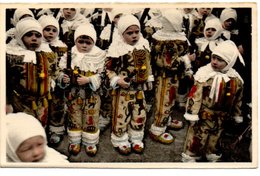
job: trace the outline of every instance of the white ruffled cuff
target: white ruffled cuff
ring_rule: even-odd
[[[82,140],[84,145],[93,144],[95,145],[98,144],[99,140],[99,137],[100,131],[99,129],[96,133],[92,133],[82,132]]]
[[[147,81],[148,82],[153,82],[154,80],[154,75],[149,75]]]
[[[57,134],[64,134],[65,130],[65,127],[63,126],[58,126],[58,127],[50,125],[49,127],[49,131],[52,132],[56,133]]]
[[[241,116],[234,116],[233,119],[234,119],[236,123],[242,123],[243,121],[243,117]]]
[[[67,133],[68,131],[68,136],[70,144],[71,143],[81,143],[81,141],[82,131],[72,131],[68,130]]]
[[[111,141],[113,146],[116,147],[122,146],[125,145],[129,145],[128,139],[129,137],[127,133],[126,132],[123,136],[119,137],[112,133],[111,136]]]
[[[139,131],[134,130],[130,127],[129,129],[128,127],[128,132],[130,141],[134,142],[135,143],[142,141],[144,136],[144,131],[143,130]]]
[[[184,116],[186,120],[191,121],[198,121],[199,119],[198,115],[191,114],[185,113]]]
[[[57,80],[57,84],[60,88],[64,89],[69,86],[69,82],[68,84],[63,83],[63,78],[65,74],[63,73],[62,73],[58,76]]]
[[[113,89],[115,89],[117,85],[117,83],[120,78],[119,76],[113,76],[115,77],[111,78],[110,85]]]
[[[56,86],[56,83],[52,78],[50,83],[51,91],[54,91]]]
[[[95,75],[94,75],[90,77],[89,76],[90,81],[91,85],[90,83],[90,88],[94,91],[95,91],[99,88],[101,84],[101,80],[99,74]]]
[[[167,127],[166,126],[164,127],[158,127],[153,124],[152,123],[150,130],[151,133],[157,136],[158,136],[162,134],[165,132]]]

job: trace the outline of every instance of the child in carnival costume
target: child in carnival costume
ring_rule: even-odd
[[[15,38],[15,27],[18,22],[19,21],[23,19],[28,17],[33,18],[34,18],[34,15],[30,9],[26,8],[20,8],[16,9],[13,15],[13,18],[11,18],[11,25],[12,23],[14,27],[9,29],[6,33],[6,43],[8,43],[13,39]]]
[[[228,40],[221,43],[216,47],[214,49],[211,56],[211,62],[205,66],[201,67],[194,76],[195,82],[189,94],[187,102],[185,117],[190,123],[186,138],[185,147],[182,157],[182,162],[194,162],[202,157],[206,157],[207,160],[211,162],[217,162],[221,157],[221,151],[218,151],[216,147],[217,143],[221,136],[222,131],[224,130],[223,125],[228,118],[233,118],[237,123],[241,123],[243,119],[240,108],[242,103],[243,87],[243,81],[239,74],[232,68],[239,56],[241,63],[245,63],[236,46],[232,41]]]
[[[74,45],[73,35],[77,27],[83,24],[89,24],[89,20],[84,16],[80,13],[80,9],[78,8],[62,8],[58,17],[58,20],[61,28],[60,33],[59,35],[61,40],[68,45]],[[71,44],[69,43],[70,41],[71,43]]]
[[[180,11],[174,10],[166,10],[162,12],[162,17],[161,19],[163,27],[162,29],[157,31],[152,37],[153,37],[151,44],[151,51],[152,61],[154,66],[155,76],[155,118],[153,123],[150,129],[150,137],[154,140],[160,142],[164,144],[169,144],[173,142],[174,138],[170,133],[165,132],[167,127],[168,126],[177,129],[182,128],[183,124],[182,121],[177,120],[173,117],[172,119],[171,115],[172,109],[178,97],[177,92],[179,88],[179,80],[185,76],[191,77],[192,73],[190,69],[190,57],[187,53],[189,44],[184,32],[182,32],[182,21],[183,19]]]
[[[96,32],[93,26],[89,24],[85,25],[82,25],[76,29],[74,37],[75,46],[71,49],[72,56],[71,65],[67,68],[69,72],[64,74],[59,77],[63,85],[67,86],[70,85],[67,89],[66,98],[68,109],[68,125],[67,129],[69,141],[69,152],[77,156],[81,149],[81,143],[84,145],[86,153],[90,156],[94,156],[97,152],[97,145],[99,141],[99,135],[100,131],[98,126],[100,106],[101,102],[98,90],[101,84],[101,74],[104,70],[105,56],[106,52],[95,46],[96,38],[97,40]],[[60,64],[61,69],[66,69],[67,59],[63,58],[61,59]]]
[[[103,131],[109,126],[109,125],[111,121],[112,111],[112,98],[111,94],[112,88],[110,87],[109,78],[108,80],[106,76],[106,79],[104,79],[104,83],[102,85],[101,105],[100,117],[99,122],[99,126],[102,132]],[[110,46],[113,41],[117,41],[120,36],[118,32],[118,27],[117,29],[118,21],[122,15],[127,13],[125,9],[119,9],[115,8],[117,9],[112,9],[111,14],[111,19],[113,19],[112,24],[107,24],[104,28],[100,35],[100,40],[101,48],[105,48],[106,50]]]
[[[67,160],[67,156],[61,154],[55,150],[47,146],[47,142],[45,130],[42,126],[40,122],[32,116],[25,113],[20,112],[18,113],[10,113],[5,116],[7,133],[6,138],[6,150],[7,162],[19,162],[42,163],[64,164],[70,162]]]
[[[244,50],[242,44],[242,42],[240,38],[240,34],[238,29],[237,28],[237,13],[235,9],[227,8],[226,8],[221,12],[220,19],[221,23],[222,23],[223,30],[222,34],[223,33],[224,40],[231,40],[237,45],[239,50],[241,54],[244,54]]]
[[[59,67],[59,62],[61,58],[62,57],[66,57],[65,54],[67,51],[67,47],[58,37],[60,27],[59,26],[58,22],[53,16],[49,15],[44,15],[40,17],[38,21],[39,21],[42,27],[43,31],[43,41],[42,43],[49,46],[55,54],[57,56],[53,60],[49,60],[50,66],[49,73],[50,71],[51,81],[51,99],[49,107],[49,116],[50,114],[49,121],[49,143],[54,145],[55,144],[59,144],[63,135],[64,135],[65,129],[64,122],[65,124],[64,118],[65,112],[64,91],[59,85],[58,87],[56,83],[59,75],[61,71]]]
[[[210,57],[213,49],[220,43],[224,41],[221,37],[222,30],[222,26],[220,20],[217,18],[213,18],[215,19],[208,20],[205,25],[204,32],[204,37],[199,38],[195,40],[196,46],[197,46],[196,57],[195,61],[193,62],[192,63],[194,73],[202,66],[206,65],[207,64],[211,62]]]
[[[101,32],[100,37],[100,47],[103,49],[108,49],[108,48],[112,42],[112,41],[117,40],[119,39],[117,39],[119,36],[117,26],[118,21],[123,14],[127,14],[128,12],[127,13],[126,9],[121,9],[114,8],[113,10],[112,8],[111,15],[112,22],[111,24],[107,24]]]
[[[7,95],[10,99],[14,109],[14,112],[25,112],[34,116],[42,123],[43,127],[46,127],[48,114],[48,102],[50,95],[50,77],[48,72],[49,70],[49,60],[55,59],[55,55],[48,46],[42,44],[42,28],[38,21],[32,18],[26,18],[17,22],[15,36],[16,42],[9,43],[6,48],[7,70],[7,84],[10,85],[9,95]]]
[[[213,9],[214,8],[196,8],[194,14],[193,12],[195,19],[194,17],[194,21],[191,23],[194,24],[194,25],[192,29],[191,34],[190,38],[192,44],[196,38],[198,38],[203,37],[203,33],[205,25],[205,23],[209,20],[216,18],[218,18],[213,14],[211,13]]]
[[[118,30],[120,37],[110,45],[107,56],[106,67],[106,72],[109,79],[111,87],[115,90],[112,91],[113,100],[112,104],[113,109],[112,122],[112,128],[111,141],[113,146],[117,149],[119,153],[125,155],[129,154],[132,150],[137,153],[142,153],[144,149],[144,145],[143,141],[146,118],[146,103],[143,90],[152,89],[152,81],[154,81],[150,64],[150,50],[148,41],[141,36],[140,29],[140,23],[136,17],[132,15],[124,15],[126,16],[121,16],[118,22]]]
[[[151,18],[152,19],[147,20],[145,24],[144,31],[144,36],[149,42],[150,44],[152,36],[156,31],[157,31],[162,28],[162,25],[160,20],[162,13],[161,14],[161,9],[151,8],[148,13]]]

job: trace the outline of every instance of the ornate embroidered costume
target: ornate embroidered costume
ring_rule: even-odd
[[[73,154],[77,154],[80,150],[80,144],[83,143],[86,147],[86,151],[90,147],[94,148],[99,141],[99,135],[100,131],[98,126],[100,106],[101,102],[98,90],[101,84],[101,74],[104,70],[105,56],[105,52],[99,48],[95,46],[87,53],[80,53],[75,45],[72,49],[72,57],[71,66],[65,73],[69,75],[70,79],[70,84],[67,90],[66,96],[68,109],[68,125],[67,129],[70,143],[69,149]],[[94,28],[89,25],[83,25],[77,29],[74,36],[75,40],[81,35],[91,36],[95,43],[96,39],[95,37],[96,35]],[[90,82],[86,84],[82,85],[78,85],[77,78],[83,76],[89,78]],[[67,59],[62,59],[60,62],[60,68],[66,69]],[[64,77],[61,74],[60,78]],[[96,151],[95,147],[95,150],[94,155]]]
[[[55,38],[49,42],[44,38],[42,44],[45,45],[50,46],[51,50],[55,53],[55,57],[51,59],[49,59],[49,63],[50,87],[51,99],[49,102],[49,133],[50,135],[49,140],[49,144],[53,145],[54,144],[58,144],[61,140],[63,133],[64,135],[65,129],[65,117],[64,119],[65,113],[65,104],[64,89],[63,89],[59,86],[57,86],[57,79],[61,72],[60,68],[59,67],[59,62],[61,58],[62,57],[66,57],[67,50],[67,46],[57,37]],[[44,15],[38,20],[42,26],[43,32],[46,27],[50,26],[54,26],[57,30],[57,35],[59,32],[59,26],[58,21],[52,16],[48,16]]]
[[[171,109],[175,104],[176,99],[178,98],[179,80],[183,78],[186,74],[190,74],[190,62],[187,55],[188,47],[188,41],[184,33],[181,32],[182,28],[182,16],[179,11],[167,11],[162,13],[163,17],[161,19],[163,26],[162,30],[157,31],[153,36],[152,43],[151,42],[152,50],[152,62],[154,62],[155,81],[155,119],[150,129],[150,135],[153,139],[162,143],[173,143],[173,137],[170,133],[165,133],[169,120],[171,123]],[[182,127],[182,123],[180,126]]]
[[[111,87],[113,87],[112,95],[113,97],[112,128],[111,141],[114,147],[118,148],[120,153],[125,154],[129,154],[131,150],[131,144],[134,151],[138,153],[142,152],[144,147],[143,142],[144,130],[146,119],[146,103],[143,91],[147,89],[147,83],[153,81],[153,77],[150,62],[150,50],[148,41],[140,36],[140,38],[135,45],[130,45],[125,42],[122,37],[123,33],[129,26],[134,25],[138,26],[140,30],[140,24],[136,17],[129,15],[121,17],[118,23],[118,29],[120,34],[120,38],[112,43],[108,51],[106,65],[106,72],[109,79]],[[124,77],[124,81],[129,84],[128,88],[122,88],[117,82]]]
[[[49,91],[50,91],[49,64],[49,60],[55,59],[55,54],[51,51],[49,47],[42,45],[35,51],[27,50],[23,42],[22,38],[26,33],[33,30],[42,33],[41,27],[39,23],[33,19],[28,19],[18,22],[16,28],[16,42],[13,42],[7,45],[6,49],[7,73],[7,83],[10,87],[8,98],[10,98],[15,112],[25,112],[34,116],[39,119],[44,127],[45,127],[47,123],[48,109],[48,100],[50,97]]]
[[[199,69],[197,73],[194,75],[195,83],[190,92],[188,97],[186,111],[184,117],[188,120],[192,122],[188,129],[183,157],[183,161],[194,161],[202,156],[206,156],[209,161],[216,161],[221,157],[216,148],[217,143],[223,130],[223,122],[229,118],[234,118],[239,123],[242,121],[240,107],[242,103],[243,87],[243,81],[239,74],[235,70],[231,68],[234,64],[238,55],[239,57],[238,51],[234,43],[230,41],[227,41],[222,43],[213,50],[213,54],[221,57],[228,65],[220,72],[214,70],[211,63]]]

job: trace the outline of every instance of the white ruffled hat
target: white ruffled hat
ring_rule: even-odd
[[[12,23],[15,27],[17,23],[17,22],[21,20],[20,18],[25,15],[29,15],[34,18],[34,16],[31,10],[27,8],[19,8],[17,9],[16,9],[13,16]]]
[[[211,37],[206,39],[212,40],[216,40],[215,39],[220,36],[223,30],[222,25],[219,19],[218,18],[214,18],[209,20],[208,20],[205,25],[204,30],[204,36],[206,37],[205,33],[208,28],[212,28],[216,29],[216,31],[214,35]]]
[[[216,55],[221,57],[227,64],[227,66],[222,70],[225,71],[226,71],[233,67],[238,57],[239,57],[240,61],[244,66],[245,64],[243,58],[234,42],[231,41],[231,40],[227,40],[223,42],[222,42],[217,46],[213,49],[212,55]]]
[[[163,28],[168,28],[166,29],[162,29],[167,31],[170,32],[182,32],[182,29],[183,17],[181,13],[181,12],[176,9],[171,9],[167,10],[162,10],[162,22]]]
[[[231,18],[235,20],[236,22],[237,20],[237,13],[235,9],[227,8],[226,8],[221,12],[220,19],[220,20],[223,24],[224,22],[225,21]]]
[[[39,22],[36,20],[32,18],[26,18],[22,20],[21,20],[17,23],[16,28],[15,37],[17,41],[22,47],[26,49],[22,40],[22,38],[27,32],[34,31],[39,32],[42,36],[42,28]]]
[[[118,22],[118,31],[120,35],[121,33],[121,35],[125,32],[127,28],[133,25],[135,25],[139,27],[140,29],[140,23],[138,19],[133,15],[123,15],[125,16],[121,16]]]
[[[80,25],[80,26],[76,28],[74,35],[74,41],[76,41],[76,39],[80,36],[85,35],[91,37],[93,39],[94,43],[96,43],[97,37],[96,31],[95,30],[93,26],[94,25],[88,24],[83,24],[85,25]]]
[[[32,137],[38,136],[42,136],[45,140],[45,142],[47,142],[46,138],[46,134],[44,129],[39,121],[34,117],[25,113],[20,112],[18,113],[10,113],[6,115],[6,127],[7,131],[6,140],[6,148],[7,156],[11,158],[14,162],[19,162],[20,160],[16,154],[16,152],[19,146],[26,140]]]
[[[42,27],[42,29],[43,29],[48,26],[53,26],[57,28],[59,34],[59,27],[60,29],[58,21],[53,16],[49,15],[44,15],[42,16],[38,19],[38,20]]]

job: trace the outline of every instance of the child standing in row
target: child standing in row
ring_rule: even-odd
[[[234,118],[237,123],[241,123],[243,119],[242,117],[240,108],[242,103],[243,87],[243,81],[239,74],[232,68],[239,56],[241,62],[244,63],[240,54],[235,44],[232,41],[228,40],[219,44],[213,51],[211,57],[211,62],[205,66],[201,67],[194,76],[195,82],[189,94],[187,102],[186,112],[184,116],[186,120],[190,121],[190,125],[187,134],[184,152],[182,155],[183,162],[194,162],[202,157],[206,157],[208,161],[214,162],[218,161],[221,157],[220,151],[217,150],[216,146],[223,130],[223,123],[230,118]]]
[[[42,43],[42,28],[38,21],[32,18],[26,18],[18,22],[16,26],[16,34],[15,36],[16,42],[8,44],[6,48],[7,70],[7,85],[11,85],[7,95],[8,100],[13,106],[14,112],[25,112],[34,116],[41,121],[42,124],[45,128],[47,124],[48,110],[48,101],[50,88],[49,75],[48,73],[49,69],[49,60],[56,58],[55,54],[51,51],[49,47],[45,47]]]
[[[99,48],[95,46],[96,38],[97,40],[96,32],[92,25],[82,25],[77,28],[74,35],[75,46],[71,49],[72,56],[71,65],[66,69],[72,70],[69,75],[65,74],[61,75],[62,82],[70,85],[66,94],[68,110],[68,125],[67,129],[69,140],[69,152],[77,156],[81,149],[81,142],[84,146],[85,150],[88,155],[92,156],[97,153],[97,145],[99,141],[99,135],[100,131],[98,126],[99,120],[99,114],[101,101],[98,92],[98,90],[101,84],[101,74],[104,70],[105,56],[105,52]],[[64,58],[60,63],[60,68],[65,69],[68,61]]]
[[[179,87],[179,80],[185,76],[185,75],[192,74],[190,71],[190,60],[188,55],[186,54],[188,49],[188,41],[185,35],[182,31],[182,24],[183,18],[180,11],[166,10],[162,12],[162,29],[157,31],[152,37],[152,44],[151,42],[152,50],[152,62],[154,62],[155,67],[154,67],[156,83],[155,92],[155,119],[150,129],[150,135],[153,140],[160,142],[164,144],[169,144],[173,142],[174,138],[171,134],[166,132],[167,125],[174,128],[180,128],[183,126],[182,121],[178,121],[175,117],[171,118],[171,110],[175,104],[177,98],[177,94]]]
[[[65,127],[64,123],[65,123],[64,117],[65,113],[64,90],[58,85],[56,83],[61,70],[59,68],[59,63],[60,59],[64,56],[67,51],[67,46],[58,38],[59,30],[59,25],[57,20],[53,16],[49,16],[43,15],[38,20],[42,26],[43,32],[43,40],[42,44],[49,46],[55,54],[56,57],[49,61],[50,66],[49,70],[50,80],[50,85],[51,99],[49,102],[49,136],[49,144],[54,145],[59,144],[63,136],[65,131]]]
[[[223,30],[222,34],[223,33],[224,40],[231,40],[237,45],[239,50],[241,54],[244,54],[244,50],[242,45],[242,41],[241,40],[239,31],[237,28],[237,13],[235,9],[227,8],[226,8],[221,12],[220,19],[220,20],[222,24]]]
[[[58,20],[61,28],[60,35],[60,39],[65,43],[68,45],[72,45],[73,47],[74,43],[73,36],[76,29],[78,27],[83,24],[89,24],[89,20],[82,15],[79,8],[64,8],[59,12],[61,13],[59,18]],[[70,41],[71,43],[71,44],[69,43]]]
[[[213,18],[215,19],[208,20],[205,25],[204,32],[204,37],[198,38],[195,41],[197,48],[196,56],[196,60],[193,62],[192,63],[194,73],[201,67],[209,63],[210,63],[211,59],[210,59],[212,51],[218,44],[224,41],[221,37],[222,31],[222,26],[220,20],[217,18]]]
[[[141,36],[140,29],[140,24],[137,18],[132,15],[121,16],[118,22],[118,29],[120,37],[112,43],[108,50],[106,66],[106,70],[111,86],[114,90],[112,91],[113,103],[112,128],[111,141],[113,145],[120,153],[125,155],[131,153],[131,147],[134,152],[138,153],[142,153],[144,149],[143,136],[144,138],[144,130],[146,119],[146,103],[144,95],[144,90],[148,89],[152,89],[153,76],[150,64],[150,50],[148,41]]]

